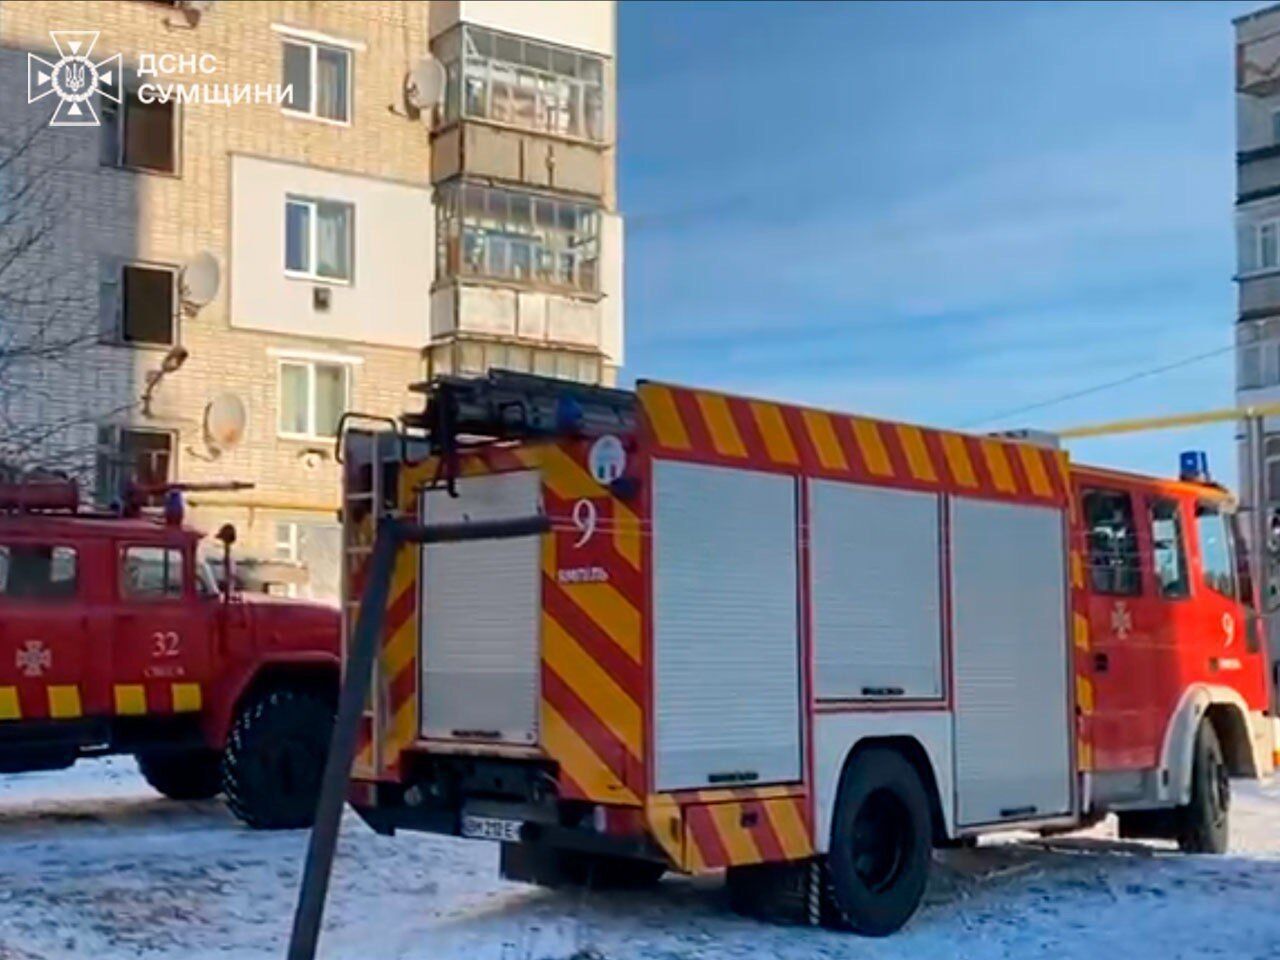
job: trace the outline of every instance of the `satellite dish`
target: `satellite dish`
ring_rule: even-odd
[[[247,424],[247,411],[244,403],[238,395],[226,391],[214,398],[206,407],[204,418],[204,430],[207,444],[211,449],[220,453],[234,448],[242,440]]]
[[[189,28],[197,26],[203,14],[213,7],[215,0],[177,0],[175,6],[182,12]]]
[[[202,251],[184,265],[181,272],[181,293],[184,302],[195,307],[201,307],[208,304],[217,295],[220,284],[220,267],[217,258],[208,251]]]
[[[446,72],[441,62],[429,54],[420,59],[415,67],[409,72],[405,82],[405,98],[409,106],[419,111],[431,111],[443,102],[446,83]]]

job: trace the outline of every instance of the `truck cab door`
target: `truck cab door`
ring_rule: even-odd
[[[116,606],[113,669],[115,713],[125,715],[149,713],[187,713],[201,710],[204,685],[210,677],[216,620],[214,600],[199,595],[194,572],[195,558],[193,544],[176,540],[162,543],[122,543],[118,545]]]
[[[1086,674],[1092,682],[1092,734],[1096,770],[1137,770],[1157,765],[1160,745],[1154,715],[1153,643],[1159,617],[1159,604],[1154,602],[1144,581],[1143,548],[1146,533],[1140,534],[1139,507],[1130,491],[1119,488],[1083,488],[1081,502],[1086,563],[1085,580],[1089,626]]]
[[[0,541],[0,722],[15,720],[73,719],[95,710],[91,679],[88,620],[79,565],[79,551],[70,543],[15,538]]]
[[[1254,710],[1266,704],[1266,667],[1256,662],[1264,658],[1260,623],[1250,621],[1254,608],[1251,582],[1244,544],[1238,538],[1234,518],[1224,505],[1211,500],[1200,500],[1195,503],[1197,594],[1194,640],[1186,653],[1185,672],[1196,679],[1237,689]]]

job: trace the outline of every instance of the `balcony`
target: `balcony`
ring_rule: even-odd
[[[1237,154],[1237,203],[1241,204],[1280,194],[1280,144],[1275,144]]]
[[[1280,92],[1280,32],[1276,28],[1280,23],[1280,12],[1273,7],[1236,19],[1237,40],[1236,49],[1236,88],[1238,92],[1251,96],[1268,97]]]
[[[602,308],[599,300],[587,301],[546,293],[479,286],[460,282],[456,285],[436,290],[432,297],[431,314],[431,332],[433,340],[457,334],[476,335],[533,344],[549,345],[599,351],[602,332]]]
[[[612,61],[607,57],[462,23],[434,40],[433,53],[445,66],[447,82],[442,122],[433,137],[432,177],[437,183],[463,174],[603,198],[610,187],[611,158],[606,155],[612,136],[609,89],[612,83]]]
[[[1240,276],[1239,281],[1238,312],[1241,319],[1255,319],[1280,314],[1280,270],[1271,272]]]

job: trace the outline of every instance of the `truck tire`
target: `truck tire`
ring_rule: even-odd
[[[885,936],[899,930],[915,912],[923,896],[931,857],[931,821],[927,793],[916,770],[898,751],[872,747],[845,768],[838,793],[828,857],[828,872],[835,925],[868,936]]]
[[[234,816],[255,829],[293,829],[311,826],[334,721],[334,709],[325,698],[304,690],[283,687],[272,689],[248,702],[235,718],[222,759],[222,781],[227,803]]]
[[[1182,852],[1222,854],[1227,850],[1229,830],[1230,785],[1228,772],[1219,740],[1211,723],[1202,719],[1197,730],[1193,753],[1190,802],[1177,810],[1177,843]]]
[[[176,800],[204,800],[216,796],[222,789],[219,753],[205,749],[178,751],[162,751],[139,753],[136,757],[141,774],[151,787],[166,797]]]

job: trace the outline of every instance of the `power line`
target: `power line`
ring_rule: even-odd
[[[1110,381],[1026,405],[998,412],[962,425],[964,429],[979,426],[1031,411],[1041,409],[1124,385],[1149,377],[1154,376],[1235,350],[1235,345],[1231,344],[1213,350],[1191,356],[1166,364],[1138,371],[1116,380]]]

